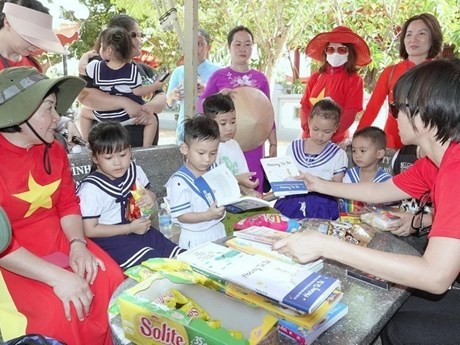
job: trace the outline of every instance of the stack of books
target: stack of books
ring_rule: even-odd
[[[213,243],[207,243],[179,255],[178,259],[190,264],[194,270],[216,280],[224,283],[225,287],[224,292],[228,295],[253,305],[261,307],[275,315],[279,318],[279,331],[291,337],[303,337],[303,333],[314,333],[307,338],[309,343],[342,317],[346,314],[347,307],[340,302],[344,294],[340,290],[340,281],[334,278],[323,275],[317,272],[322,266],[322,261],[318,262],[307,268],[303,265],[289,261],[285,258],[265,253],[249,253],[252,249],[245,252]],[[238,244],[242,239],[238,237],[228,242]],[[259,242],[255,247],[248,243],[249,248],[257,248],[261,244],[265,244]],[[289,234],[270,229],[278,233],[283,237]]]
[[[291,258],[272,249],[272,245],[277,241],[290,236],[290,233],[272,229],[264,226],[252,226],[242,230],[233,232],[235,237],[227,241],[226,244],[229,247],[248,254],[256,254],[274,259],[294,265],[299,269],[305,269],[317,272],[323,268],[323,260],[319,259],[313,262],[306,264],[301,264],[294,262]]]
[[[342,303],[338,303],[330,309],[322,320],[314,325],[312,328],[303,327],[293,322],[279,318],[278,325],[278,331],[283,334],[295,340],[298,345],[309,345],[328,329],[345,316],[348,312],[348,306]]]
[[[279,332],[293,339],[299,344],[310,344],[325,331],[347,314],[349,308],[341,302],[344,293],[338,289],[334,290],[322,304],[313,312],[309,314],[302,314],[287,308],[272,300],[251,291],[237,286],[233,284],[227,284],[225,290],[226,294],[269,311],[279,318],[278,328]],[[249,254],[257,254],[285,262],[297,267],[313,271],[320,271],[323,267],[323,260],[318,260],[304,265],[294,262],[291,258],[276,251],[272,250],[272,244],[278,240],[290,236],[291,234],[264,227],[259,227],[255,226],[240,231],[234,232],[235,237],[226,242],[227,246]]]

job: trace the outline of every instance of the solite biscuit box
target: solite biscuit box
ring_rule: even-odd
[[[118,298],[118,305],[125,337],[138,345],[156,344],[169,345],[261,345],[276,344],[276,327],[277,319],[261,308],[253,307],[213,290],[208,289],[198,284],[184,284],[174,283],[168,279],[155,275],[123,292]],[[209,316],[211,321],[195,319],[181,309],[172,309],[157,301],[174,288],[201,307]]]

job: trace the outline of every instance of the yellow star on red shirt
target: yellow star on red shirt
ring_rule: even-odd
[[[318,97],[313,97],[309,98],[311,104],[313,105],[319,101],[324,99],[325,97],[325,89],[322,89],[320,93],[316,96]]]
[[[28,186],[29,190],[22,193],[14,194],[12,195],[31,204],[30,205],[29,209],[23,218],[25,218],[31,215],[38,209],[41,207],[48,209],[52,208],[52,201],[51,196],[57,189],[61,181],[60,179],[47,185],[41,185],[36,182],[30,172],[28,180]]]

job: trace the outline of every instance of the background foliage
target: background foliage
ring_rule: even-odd
[[[457,52],[460,46],[460,0],[373,0],[291,0],[287,2],[278,0],[199,0],[199,25],[209,32],[214,40],[210,59],[223,65],[229,64],[226,37],[227,32],[236,25],[245,25],[253,31],[257,46],[258,58],[253,61],[253,66],[266,74],[269,78],[273,76],[274,67],[283,55],[288,56],[289,52],[298,49],[303,50],[309,40],[318,33],[330,30],[337,25],[346,25],[364,37],[370,47],[373,60],[371,64],[361,70],[367,89],[371,90],[382,69],[386,66],[398,60],[399,34],[400,27],[408,17],[424,12],[429,12],[437,16],[442,26],[445,44],[454,44]],[[159,22],[159,17],[169,8],[163,5],[173,3],[177,10],[179,23],[183,28],[184,18],[184,0],[79,0],[90,8],[90,17],[82,24],[81,39],[71,45],[70,50],[74,56],[78,57],[91,48],[101,28],[116,13],[123,12],[137,18],[147,37],[144,47],[155,55],[163,65],[170,69],[174,68],[182,56],[176,33],[172,31],[164,31]]]

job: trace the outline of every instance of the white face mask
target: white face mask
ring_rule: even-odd
[[[348,53],[343,55],[336,53],[332,53],[334,54],[328,55],[327,54],[326,59],[329,64],[333,67],[337,67],[342,65],[346,63],[348,58]]]

